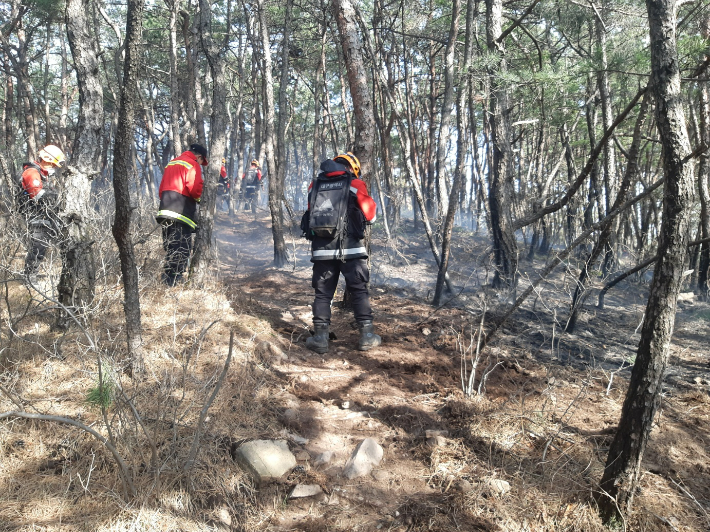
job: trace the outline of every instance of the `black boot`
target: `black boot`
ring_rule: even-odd
[[[362,351],[366,351],[374,347],[381,345],[382,341],[381,337],[374,333],[374,326],[372,320],[366,320],[357,323],[361,333],[358,348]]]
[[[324,354],[328,352],[329,329],[329,324],[319,322],[314,324],[315,332],[313,336],[306,339],[306,346],[313,351],[320,354]]]

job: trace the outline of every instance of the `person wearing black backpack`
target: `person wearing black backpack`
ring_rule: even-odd
[[[262,175],[258,161],[254,158],[251,162],[250,167],[242,176],[242,191],[245,202],[245,211],[251,210],[255,214],[258,200],[258,191],[262,186]]]
[[[352,297],[353,311],[361,333],[358,348],[365,351],[381,344],[381,337],[375,334],[368,290],[369,272],[367,261],[367,250],[364,243],[365,227],[376,219],[376,204],[367,191],[365,183],[359,179],[360,163],[356,156],[349,152],[321,162],[319,174],[309,187],[308,208],[301,221],[302,234],[312,242],[312,258],[313,266],[312,285],[315,290],[315,299],[312,307],[315,334],[306,340],[307,348],[321,354],[328,352],[329,329],[331,318],[331,305],[341,272]]]
[[[48,247],[59,239],[62,227],[62,223],[57,214],[57,209],[59,201],[59,194],[54,185],[52,177],[56,171],[65,165],[65,156],[61,149],[54,145],[48,145],[39,152],[37,161],[24,163],[20,183],[21,189],[18,200],[20,213],[25,216],[29,235],[29,244],[24,266],[24,276],[32,284],[36,284],[39,265],[44,258]]]

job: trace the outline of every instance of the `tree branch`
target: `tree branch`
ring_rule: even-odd
[[[519,26],[522,22],[530,13],[539,2],[541,0],[534,0],[532,4],[528,8],[514,23],[505,30],[504,30],[500,36],[496,41],[497,43],[501,43],[515,28]]]
[[[612,134],[617,126],[625,120],[628,115],[648,89],[648,85],[638,92],[627,106],[611,125],[599,141],[590,155],[586,165],[573,184],[572,183],[563,197],[557,202],[542,208],[542,209],[518,220],[514,224],[514,230],[518,230],[535,222],[548,214],[555,212],[565,206],[578,190],[589,175],[596,160],[603,150],[605,143]]]

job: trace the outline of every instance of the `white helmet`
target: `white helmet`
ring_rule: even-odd
[[[65,156],[61,149],[54,145],[49,145],[41,149],[39,153],[39,158],[43,161],[50,164],[54,165],[56,167],[62,167],[65,162]]]

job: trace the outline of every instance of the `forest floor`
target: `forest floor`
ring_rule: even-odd
[[[484,286],[492,277],[487,239],[459,230],[455,231],[451,277],[458,291],[436,310],[430,303],[437,272],[426,240],[409,226],[388,243],[379,227],[373,233],[371,300],[383,346],[360,353],[351,313],[334,304],[331,349],[322,356],[305,349],[313,302],[308,245],[293,228],[286,240],[294,261],[284,268],[273,268],[270,217],[262,210],[256,215],[218,213],[216,232],[221,272],[213,290],[147,288],[143,298],[145,336],[150,374],[143,388],[132,388],[136,403],[175,405],[170,430],[157,427],[173,406],[164,406],[144,422],[156,436],[164,471],[161,481],[143,479],[146,459],[134,459],[138,502],[122,503],[114,467],[93,465],[96,443],[75,434],[59,437],[56,428],[27,421],[0,427],[0,530],[74,530],[465,531],[482,530],[521,531],[603,530],[595,511],[593,497],[620,412],[637,344],[649,284],[623,283],[609,293],[602,311],[589,298],[574,335],[563,332],[575,269],[562,267],[505,325],[482,351],[469,398],[464,393],[476,351],[476,330],[509,305],[509,300]],[[695,531],[710,530],[710,336],[710,305],[682,295],[661,406],[644,459],[633,515],[618,529]],[[86,380],[84,365],[27,352],[13,367],[12,390],[39,409],[67,411],[100,426],[102,415],[68,392],[70,380]],[[230,455],[244,440],[286,438],[300,465],[279,482],[257,487],[233,462]],[[228,330],[237,331],[235,360],[206,420],[197,476],[170,475],[187,453],[175,450],[175,442],[190,442],[189,424],[199,413],[203,394],[212,389],[223,363]],[[382,463],[368,476],[349,480],[342,475],[343,466],[357,444],[371,436],[385,449]],[[289,498],[295,484],[318,484],[324,492],[314,497]],[[52,333],[35,323],[19,333],[51,343]],[[521,262],[521,290],[543,261]],[[156,268],[161,253],[157,240],[144,259],[144,269]],[[115,309],[107,338],[120,334],[120,309]],[[326,451],[334,454],[329,462],[316,466],[316,459]],[[193,345],[179,339],[189,329]],[[69,447],[72,457],[56,460]],[[194,357],[184,355],[199,344]],[[195,395],[188,409],[185,396]]]

